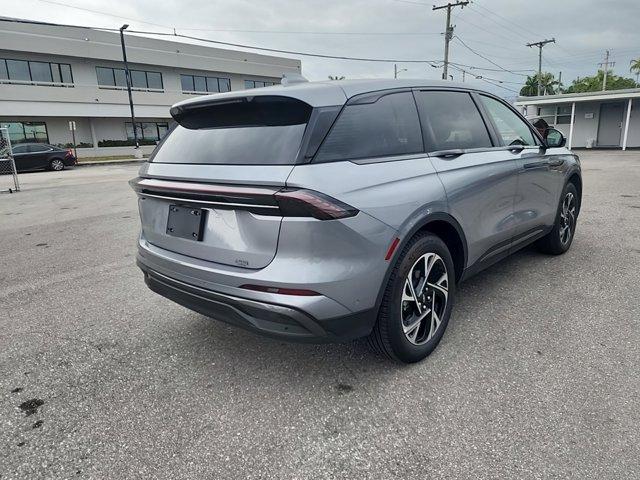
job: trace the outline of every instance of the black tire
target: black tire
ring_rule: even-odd
[[[569,183],[564,187],[559,204],[554,225],[551,231],[544,237],[539,240],[536,245],[539,251],[547,254],[556,255],[564,254],[571,246],[575,233],[580,204],[580,200],[577,193],[576,187],[573,183]],[[565,203],[570,195],[573,197],[573,215],[568,215],[563,214],[563,208]],[[564,230],[569,222],[569,229],[568,236],[565,230]],[[568,222],[564,220],[567,218]]]
[[[405,363],[412,363],[420,361],[429,355],[436,347],[440,341],[447,326],[450,317],[455,289],[455,271],[451,255],[445,243],[438,237],[429,233],[418,235],[411,239],[400,254],[397,260],[386,287],[376,323],[368,339],[371,347],[377,352],[391,359]],[[430,338],[420,345],[412,343],[404,332],[402,315],[404,314],[403,290],[408,287],[407,278],[412,268],[420,258],[429,253],[435,253],[446,267],[448,295],[441,312],[439,325]]]
[[[55,171],[61,171],[65,169],[65,165],[63,160],[58,158],[55,158],[49,161],[49,169]]]

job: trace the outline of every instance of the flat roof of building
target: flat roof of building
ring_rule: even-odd
[[[527,96],[519,96],[514,104],[519,106],[528,105],[553,104],[560,103],[567,103],[591,101],[610,100],[620,100],[640,97],[640,88],[633,89],[611,90],[604,91],[576,93],[525,97]]]
[[[300,73],[302,62],[298,59],[259,54],[237,50],[169,40],[125,32],[126,36],[127,56],[130,63],[153,65],[190,69],[215,70],[240,74],[251,74],[269,76],[280,76],[283,72]],[[34,21],[0,16],[0,50],[15,51],[112,61],[119,62],[123,59],[119,33],[100,29]]]

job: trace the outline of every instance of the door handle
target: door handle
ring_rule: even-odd
[[[551,163],[548,161],[541,161],[537,162],[533,162],[522,165],[524,169],[531,169],[544,167],[548,167]]]
[[[550,167],[558,167],[563,165],[565,161],[564,159],[560,159],[560,160],[549,161],[548,163]]]
[[[438,157],[442,157],[448,159],[456,158],[457,157],[464,154],[465,153],[464,149],[451,149],[449,150],[445,150],[433,152],[432,151],[431,156]]]

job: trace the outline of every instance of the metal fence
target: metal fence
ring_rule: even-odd
[[[12,193],[20,190],[18,177],[12,152],[11,143],[8,131],[6,128],[0,128],[0,192],[8,192]]]

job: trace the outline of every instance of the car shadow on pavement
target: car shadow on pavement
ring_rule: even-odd
[[[465,323],[460,316],[478,309],[486,301],[487,295],[466,295],[470,292],[498,292],[504,288],[510,288],[521,269],[540,265],[540,257],[549,258],[530,247],[520,251],[464,282],[460,285],[452,318],[441,343],[429,358],[416,365],[404,365],[382,358],[370,350],[365,339],[339,344],[316,344],[288,342],[267,337],[195,314],[198,320],[190,324],[191,336],[200,339],[198,354],[205,356],[198,361],[229,362],[242,366],[246,372],[256,368],[262,372],[268,369],[270,376],[276,374],[303,376],[307,374],[316,375],[320,372],[331,372],[335,374],[355,374],[359,371],[368,371],[377,374],[389,374],[413,367],[428,368],[435,358],[445,355],[449,348],[461,349],[465,347]]]

